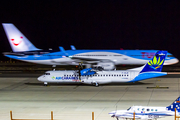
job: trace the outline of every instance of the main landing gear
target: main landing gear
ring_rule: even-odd
[[[97,87],[99,87],[99,83],[96,82],[95,85]]]
[[[91,82],[91,84],[97,87],[99,87],[99,83],[95,82]]]

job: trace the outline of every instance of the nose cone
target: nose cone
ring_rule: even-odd
[[[41,77],[36,78],[39,80],[37,81],[41,81]]]
[[[40,81],[43,81],[43,78],[45,77],[41,76],[37,78],[39,82]]]
[[[174,59],[166,60],[165,59],[164,65],[170,65],[178,63],[180,61],[176,58],[172,58]]]
[[[116,112],[117,111],[113,111],[107,114],[110,114],[108,115],[114,116]]]

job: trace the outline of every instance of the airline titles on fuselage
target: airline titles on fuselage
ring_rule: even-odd
[[[80,76],[83,77],[122,77],[122,79],[128,79],[129,73],[127,72],[122,72],[118,74],[111,74],[105,73],[107,74],[100,74],[88,75]],[[53,81],[54,80],[73,80],[78,81],[79,79],[79,75],[65,75],[63,76],[55,76],[51,77]],[[46,73],[46,75],[48,74],[50,73]]]

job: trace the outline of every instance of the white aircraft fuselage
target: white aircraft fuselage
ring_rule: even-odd
[[[38,78],[39,81],[49,83],[76,83],[93,84],[97,84],[95,83],[102,84],[112,83],[125,82],[123,83],[130,82],[136,82],[135,78],[139,75],[139,71],[130,70],[126,70],[106,71],[97,71],[96,74],[90,75],[81,76],[81,79],[79,79],[79,73],[78,75],[77,71],[69,70],[67,71],[48,71],[43,75],[39,77]],[[155,73],[156,77],[168,74],[164,72],[153,72],[149,73],[149,72],[147,73],[141,73],[142,76],[144,75],[147,76],[146,74],[148,74],[148,77],[150,79],[152,75],[153,76],[153,78]],[[146,78],[142,77],[141,80],[146,79],[148,79]]]
[[[132,119],[134,116],[133,114],[135,113],[135,117],[136,119],[147,120],[151,120],[161,118],[167,116],[171,116],[175,115],[175,112],[170,110],[169,111],[167,107],[157,107],[141,106],[133,106],[128,109],[126,110],[118,110],[110,112],[109,115],[112,115],[110,116],[122,119]],[[179,115],[178,111],[176,114]]]

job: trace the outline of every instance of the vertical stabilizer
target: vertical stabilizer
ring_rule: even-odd
[[[158,51],[152,59],[152,60],[149,61],[145,66],[140,73],[145,72],[149,72],[153,71],[157,72],[161,72],[161,70],[162,70],[166,55],[167,55],[167,51]]]
[[[175,107],[177,111],[180,112],[180,95],[172,104],[165,108],[169,109],[167,110],[175,111]]]
[[[6,34],[11,47],[14,53],[15,52],[22,52],[27,51],[40,50],[34,46],[19,30],[11,23],[2,23],[4,29]]]

